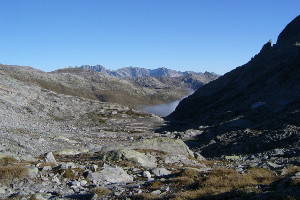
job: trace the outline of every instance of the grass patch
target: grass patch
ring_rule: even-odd
[[[12,180],[16,178],[20,180],[25,178],[27,174],[27,169],[23,167],[19,166],[0,166],[0,180],[3,181],[7,181]]]
[[[158,195],[150,193],[141,193],[143,194],[139,194],[132,197],[133,200],[161,200],[165,198],[163,198]]]
[[[17,160],[15,158],[11,157],[4,157],[0,159],[0,166],[5,166],[13,164],[17,162]]]
[[[242,197],[250,193],[259,193],[260,191],[256,186],[263,184],[270,184],[278,179],[272,171],[266,169],[258,168],[253,168],[249,169],[247,173],[242,174],[232,169],[219,168],[207,173],[199,172],[195,170],[190,169],[186,169],[181,172],[178,177],[173,180],[173,184],[178,187],[179,186],[184,187],[188,190],[180,192],[175,195],[176,199],[197,199],[201,198],[214,199],[213,197],[219,196],[221,200],[222,199]]]
[[[300,166],[292,166],[290,167],[289,167],[284,171],[288,174],[286,175],[291,175],[289,176],[296,174],[294,173],[300,172]]]
[[[96,188],[92,190],[93,192],[94,193],[98,195],[99,196],[107,195],[112,193],[113,192],[109,189],[105,188]]]
[[[84,170],[80,168],[76,168],[72,169],[70,168],[68,169],[60,169],[59,168],[58,173],[62,174],[63,179],[64,178],[71,179],[76,179],[80,177],[81,176],[83,176],[84,172]]]
[[[51,162],[44,162],[42,163],[37,167],[42,168],[48,166],[50,166],[52,168],[56,166],[56,164]]]
[[[163,188],[164,184],[162,181],[154,181],[150,183],[150,185],[146,188],[153,190],[160,190],[162,186]]]

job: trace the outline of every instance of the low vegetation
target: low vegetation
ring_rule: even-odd
[[[179,177],[173,180],[176,185],[186,188],[185,191],[180,192],[175,195],[177,199],[193,199],[206,198],[210,199],[214,196],[224,196],[220,199],[225,198],[240,197],[248,194],[255,193],[259,193],[260,191],[257,186],[259,185],[266,184],[266,185],[270,184],[277,179],[277,178],[273,172],[269,170],[260,168],[255,168],[249,169],[246,173],[242,174],[232,169],[220,168],[214,170],[207,174],[196,171],[190,169],[184,170],[180,173]]]
[[[17,160],[11,157],[4,157],[0,159],[0,182],[8,182],[14,179],[23,179],[26,177],[27,173],[27,169],[22,166],[22,165],[17,163]]]
[[[93,193],[98,195],[99,196],[107,195],[112,193],[113,192],[109,189],[105,188],[95,188],[94,190],[93,188]]]

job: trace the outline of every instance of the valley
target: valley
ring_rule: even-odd
[[[31,67],[0,64],[0,199],[40,200],[49,199],[171,199],[263,199],[294,200],[300,197],[300,78],[300,15],[283,29],[274,45],[269,40],[249,62],[219,77],[213,73],[180,72],[163,68],[152,70],[130,67],[117,70],[109,70],[100,65],[65,68],[50,72],[45,72]],[[182,98],[174,112],[160,116],[142,111],[143,107],[169,104]],[[157,106],[157,110],[167,109]],[[189,95],[192,90],[196,91]]]

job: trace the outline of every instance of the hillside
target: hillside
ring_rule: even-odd
[[[285,156],[300,155],[299,143],[300,117],[300,33],[300,16],[297,16],[280,34],[277,42],[274,46],[269,42],[265,44],[259,54],[255,56],[246,64],[235,69],[216,80],[198,89],[194,94],[183,100],[172,114],[167,118],[174,122],[179,122],[188,128],[192,127],[198,129],[199,126],[206,127],[203,132],[198,136],[200,149],[204,155],[217,156],[228,154],[248,154],[271,151],[275,149],[280,149]]]
[[[123,79],[111,76],[107,76],[102,73],[78,68],[69,68],[57,70],[53,72],[48,73],[28,67],[0,65],[2,71],[3,71],[13,78],[29,83],[35,84],[41,87],[58,93],[87,98],[94,100],[98,100],[102,102],[109,102],[116,103],[134,108],[138,108],[145,105],[153,105],[171,102],[179,99],[189,93],[189,88],[197,88],[210,81],[212,79],[202,79],[198,80],[197,77],[193,79],[193,82],[187,82],[181,79],[160,81],[159,79],[151,78],[151,84],[146,76],[134,79]]]

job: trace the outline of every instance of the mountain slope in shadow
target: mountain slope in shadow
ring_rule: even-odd
[[[224,153],[249,153],[260,152],[278,148],[287,148],[290,150],[299,145],[300,112],[300,15],[290,22],[280,34],[278,38],[277,44],[272,46],[271,41],[266,43],[258,54],[254,57],[246,64],[235,69],[227,73],[218,79],[200,88],[192,95],[180,102],[176,110],[166,118],[174,123],[180,123],[184,125],[182,129],[205,127],[208,126],[203,133],[199,136],[199,140],[202,141],[201,147],[204,155],[220,155]]]

